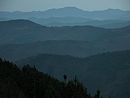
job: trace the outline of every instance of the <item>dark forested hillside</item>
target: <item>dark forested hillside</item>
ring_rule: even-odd
[[[42,71],[44,71],[51,74],[52,75],[61,79],[61,75],[64,73],[65,73],[69,76],[67,77],[72,77],[73,75],[77,75],[82,82],[88,87],[89,91],[94,92],[95,89],[98,88],[102,90],[104,95],[108,95],[107,96],[110,94],[114,96],[122,96],[129,95],[130,89],[130,83],[129,85],[130,79],[129,80],[130,74],[130,51],[118,51],[120,52],[105,53],[93,56],[86,58],[78,58],[69,56],[53,55],[43,54],[36,56],[27,58],[17,62],[19,64],[32,64],[37,65],[38,69],[39,69]],[[127,90],[126,88],[127,86]]]
[[[38,71],[35,67],[31,67],[28,65],[23,66],[20,70],[15,64],[14,64],[4,60],[0,59],[0,98],[101,98],[100,92],[98,89],[97,93],[94,94],[96,95],[91,96],[89,92],[88,94],[87,88],[86,88],[78,81],[77,77],[73,78],[72,80],[68,80],[67,75],[63,75],[63,81],[60,81],[44,73]]]

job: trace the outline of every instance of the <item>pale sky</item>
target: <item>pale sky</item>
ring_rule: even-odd
[[[115,9],[130,10],[130,0],[0,0],[0,11],[42,11],[53,8],[71,7],[78,7],[78,8],[91,11],[96,10],[104,10],[110,8]]]

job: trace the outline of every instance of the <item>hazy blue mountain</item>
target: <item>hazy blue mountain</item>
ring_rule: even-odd
[[[13,61],[16,61],[16,63],[21,65],[28,64],[35,65],[41,71],[43,71],[61,79],[64,73],[70,78],[76,75],[80,78],[79,80],[85,84],[92,93],[98,88],[102,91],[104,95],[123,96],[129,96],[130,88],[129,80],[130,74],[130,11],[124,11],[117,9],[111,9],[100,11],[87,11],[83,10],[73,7],[64,7],[66,8],[52,9],[44,11],[20,12],[19,11],[13,12],[0,12],[0,57]]]
[[[93,55],[100,53],[111,51],[128,50],[130,49],[130,27],[128,26],[123,28],[115,29],[106,29],[97,27],[89,26],[75,26],[55,27],[45,27],[27,20],[14,20],[10,21],[6,21],[0,22],[0,56],[7,59],[12,60],[16,60],[24,58],[31,56],[34,56],[43,53],[55,54],[64,55],[70,55],[78,57],[85,57]]]
[[[91,21],[92,19],[85,18],[79,17],[52,17],[48,18],[32,18],[28,19],[39,24],[47,26],[71,26],[74,25],[72,26],[77,25],[80,23],[81,24],[85,22]]]
[[[12,20],[10,21],[1,21],[0,24],[0,44],[17,43],[21,43],[34,42],[38,41],[53,40],[76,40],[91,41],[101,41],[114,38],[125,37],[123,36],[129,37],[130,31],[130,26],[122,27],[124,28],[112,29],[106,29],[98,27],[90,26],[72,26],[54,27],[46,27],[32,22],[27,20]]]
[[[113,96],[120,96],[129,95],[130,89],[129,81],[130,82],[129,76],[130,78],[130,51],[118,51],[120,52],[105,53],[93,56],[86,58],[78,58],[70,56],[55,55],[45,54],[41,54],[37,56],[29,57],[25,59],[16,62],[19,64],[32,64],[37,66],[40,70],[51,74],[56,77],[61,78],[62,73],[63,74],[67,74],[69,78],[70,77],[77,75],[82,82],[87,85],[89,90],[92,91],[96,90],[94,89],[97,88],[104,92],[103,93],[104,95],[108,95],[110,94]],[[127,90],[126,88],[127,86]]]
[[[129,26],[130,25],[130,21],[122,20],[92,20],[82,23],[77,24],[80,25],[90,25],[98,27],[107,28],[121,28],[127,26]]]
[[[44,13],[46,17],[84,17],[86,15],[86,11],[79,9],[75,7],[64,7],[66,8],[52,9],[46,10]]]
[[[28,20],[29,20],[36,23],[46,26],[60,26],[58,27],[65,26],[82,26],[89,25],[98,27],[107,28],[119,28],[124,27],[130,25],[130,20],[116,20],[118,19],[114,20],[97,20],[85,18],[79,17],[59,17],[43,18],[36,18],[32,17],[34,18],[28,18]],[[11,20],[10,18],[0,18],[0,21],[4,21]]]
[[[86,18],[76,17],[52,17],[50,18],[30,18],[29,20],[33,21],[33,22],[46,26],[60,26],[58,27],[65,26],[82,26],[89,25],[98,27],[109,28],[119,28],[124,27],[130,25],[130,21],[128,20],[94,20]]]
[[[17,19],[25,19],[30,20],[39,24],[47,26],[73,26],[78,25],[82,26],[83,25],[89,25],[101,27],[110,28],[118,28],[130,25],[130,11],[125,11],[117,9],[111,9],[95,11],[87,11],[80,9],[79,9],[75,7],[64,7],[66,8],[50,9],[45,11],[41,11],[23,12],[18,11],[14,12],[10,12],[2,11],[0,13],[0,21],[14,20]]]
[[[123,36],[113,37],[114,38],[104,40],[91,42],[85,41],[67,40],[54,40],[42,41],[30,43],[20,44],[8,44],[0,45],[0,56],[7,59],[12,60],[12,61],[17,60],[31,56],[34,56],[43,53],[54,54],[65,55],[69,55],[77,57],[86,57],[100,53],[111,51],[127,50],[129,49],[130,51],[130,35],[124,34]]]
[[[57,17],[80,17],[94,19],[99,19],[103,20],[106,19],[104,20],[109,19],[110,21],[110,19],[114,20],[112,19],[130,20],[130,11],[125,11],[117,9],[111,9],[99,11],[87,11],[80,9],[79,9],[75,7],[67,7],[63,8],[55,9],[51,9],[44,11],[40,11],[24,12],[17,11],[15,12],[4,12],[4,11],[2,12],[1,10],[0,14],[0,18],[1,18],[5,17],[3,18],[19,19],[26,19],[35,17],[36,18],[42,18]]]

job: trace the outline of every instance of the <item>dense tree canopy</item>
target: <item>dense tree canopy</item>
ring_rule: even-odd
[[[100,92],[98,91],[93,97],[87,92],[87,88],[86,88],[81,84],[75,76],[75,78],[71,80],[67,80],[67,75],[63,75],[64,81],[60,81],[50,76],[49,75],[38,71],[34,65],[34,67],[30,67],[30,65],[26,65],[21,68],[21,69],[17,67],[18,66],[8,61],[0,59],[0,98],[100,98]]]

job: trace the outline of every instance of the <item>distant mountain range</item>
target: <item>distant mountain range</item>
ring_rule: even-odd
[[[72,7],[56,9],[51,9],[44,12],[0,12],[0,18],[4,17],[6,21],[0,21],[0,57],[13,61],[21,65],[27,64],[36,65],[36,67],[42,71],[46,72],[60,79],[63,74],[67,74],[68,77],[73,77],[73,75],[77,75],[83,83],[87,85],[89,90],[93,92],[96,89],[100,89],[103,93],[103,95],[124,96],[129,96],[130,89],[130,65],[130,27],[129,23],[130,15],[128,11],[115,10],[111,9],[103,11],[95,11],[91,12],[85,11]],[[56,26],[56,22],[61,22],[60,27]],[[50,24],[44,26],[40,25],[49,22],[50,19]],[[75,21],[80,24],[80,25],[76,25]],[[54,24],[52,27],[52,22],[54,19]],[[17,20],[8,20],[9,19],[13,19],[12,18]],[[21,17],[23,19],[17,19]],[[36,23],[33,21],[38,21]],[[81,25],[83,23],[86,25]],[[113,28],[108,28],[110,27],[115,27]],[[114,28],[116,27],[121,27],[119,28]],[[106,26],[107,28],[103,28]],[[40,20],[45,19],[42,21]],[[87,20],[87,22],[84,21]]]
[[[0,57],[8,59],[13,61],[17,60],[31,56],[34,56],[40,54],[46,53],[51,54],[68,55],[74,56],[77,57],[86,57],[97,54],[106,52],[124,50],[130,50],[130,44],[129,46],[130,38],[122,37],[123,38],[118,38],[110,40],[103,41],[91,42],[85,41],[67,40],[55,40],[36,42],[31,43],[17,44],[8,44],[0,45]]]
[[[12,60],[16,60],[31,56],[32,56],[43,53],[55,54],[70,55],[78,57],[85,57],[93,55],[110,51],[129,50],[130,50],[130,43],[129,45],[130,39],[130,26],[124,27],[125,28],[111,29],[106,29],[97,27],[89,26],[75,26],[55,27],[46,27],[32,22],[27,20],[12,20],[10,21],[6,21],[0,22],[0,56],[7,59]]]
[[[114,38],[126,37],[126,39],[128,39],[130,32],[130,26],[122,27],[124,28],[112,29],[107,29],[91,26],[73,26],[55,27],[46,27],[35,23],[27,20],[13,20],[9,21],[4,21],[0,22],[0,44],[17,43],[26,43],[39,41],[54,40],[80,40],[92,42],[93,41],[102,41]]]
[[[0,13],[0,17],[3,18],[13,18],[13,19],[17,18],[21,19],[25,18],[24,19],[36,17],[34,18],[43,18],[58,17],[79,17],[93,19],[105,20],[108,19],[106,20],[110,19],[108,20],[113,19],[111,20],[116,19],[126,20],[129,19],[130,21],[130,11],[125,11],[117,9],[111,9],[99,11],[86,11],[79,9],[75,7],[66,7],[64,8],[55,9],[51,9],[44,11],[40,11],[24,12],[17,11],[15,12],[6,12],[2,11],[4,12],[1,11]]]
[[[105,53],[93,56],[86,58],[78,58],[65,55],[66,56],[59,55],[41,54],[37,56],[28,57],[28,58],[15,62],[22,65],[27,64],[29,64],[36,65],[38,69],[39,69],[52,75],[53,76],[57,77],[60,79],[62,78],[61,75],[66,74],[67,74],[68,78],[72,77],[76,75],[79,77],[79,81],[80,80],[86,85],[90,92],[91,90],[93,93],[96,88],[100,89],[103,93],[103,95],[107,96],[111,94],[113,96],[129,96],[130,89],[130,83],[129,85],[130,79],[127,77],[130,77],[130,51],[118,51],[120,52]],[[127,90],[126,88],[127,86]]]
[[[121,27],[125,26],[130,25],[130,11],[125,11],[117,9],[110,9],[98,11],[87,11],[80,9],[79,9],[75,7],[67,7],[63,8],[55,9],[50,9],[45,11],[41,11],[23,12],[18,11],[14,12],[9,12],[1,11],[0,14],[0,19],[1,21],[17,19],[27,19],[40,24],[47,26],[66,26],[83,25],[90,25],[102,27],[112,28]]]
[[[32,18],[28,19],[36,23],[46,26],[60,26],[58,27],[65,26],[82,26],[89,25],[98,27],[107,28],[119,28],[124,27],[130,25],[130,20],[96,20],[84,18],[78,17],[52,17],[50,18],[38,18],[40,19],[36,18]]]

